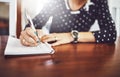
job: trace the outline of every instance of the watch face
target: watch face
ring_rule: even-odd
[[[74,37],[75,36],[78,36],[78,32],[73,32]]]
[[[78,35],[78,31],[77,30],[73,30],[72,32],[74,37],[77,37]]]
[[[72,30],[72,35],[74,39],[73,43],[77,43],[78,41],[78,33],[80,33],[76,30]]]

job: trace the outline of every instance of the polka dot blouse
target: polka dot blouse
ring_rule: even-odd
[[[109,11],[108,2],[107,0],[89,0],[85,3],[83,7],[76,11],[72,11],[69,7],[68,0],[51,0],[35,18],[33,19],[33,23],[34,23],[36,28],[41,29],[46,23],[48,21],[49,17],[53,16],[52,25],[51,23],[50,32],[51,33],[71,32],[71,30],[78,30],[80,32],[84,32],[89,31],[92,25],[94,24],[95,20],[97,20],[99,25],[100,30],[96,31],[92,31],[93,34],[97,43],[111,43],[115,41],[116,39],[116,33],[115,24],[113,20]]]

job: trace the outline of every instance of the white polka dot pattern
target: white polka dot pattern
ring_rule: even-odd
[[[45,6],[41,12],[33,19],[33,21],[36,26],[36,28],[42,28],[42,26],[46,23],[50,16],[53,16],[53,20],[52,25],[50,29],[50,31],[51,33],[56,32],[70,32],[72,30],[78,30],[80,32],[84,32],[89,31],[90,27],[94,24],[95,20],[98,20],[98,22],[100,29],[99,31],[92,31],[92,32],[95,37],[97,43],[105,43],[109,42],[107,43],[114,42],[116,39],[116,31],[114,22],[109,11],[108,3],[107,0],[89,0],[87,1],[91,1],[92,5],[89,5],[89,9],[87,11],[85,8],[87,4],[86,4],[81,8],[77,11],[75,12],[70,9],[69,10],[67,6],[66,8],[66,4],[64,0],[51,0],[47,6]]]

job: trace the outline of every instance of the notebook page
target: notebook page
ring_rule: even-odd
[[[19,39],[9,36],[6,48],[5,49],[4,55],[28,55],[41,54],[53,54],[54,53],[54,49],[49,45],[43,44],[39,44],[39,46],[34,47],[30,47],[24,46],[21,44]]]

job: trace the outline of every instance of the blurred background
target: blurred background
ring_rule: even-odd
[[[13,34],[11,35],[16,35],[16,16],[17,18],[16,13],[17,13],[16,10],[16,4],[17,0],[0,0],[0,35],[8,35]]]
[[[0,2],[0,35],[5,35],[3,34],[8,35],[9,33],[9,3],[7,2]]]

